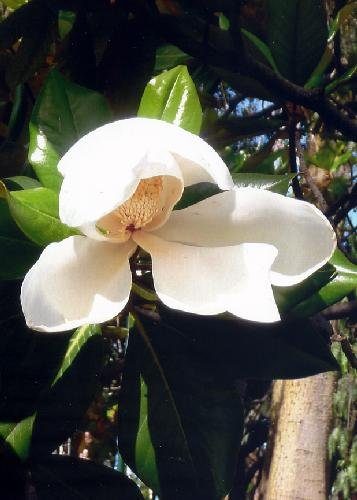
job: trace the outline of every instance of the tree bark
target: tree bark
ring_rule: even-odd
[[[327,488],[328,484],[328,469],[327,444],[332,418],[332,397],[334,392],[335,378],[335,373],[325,373],[298,380],[276,381],[274,384],[272,402],[272,422],[268,453],[268,458],[263,475],[261,486],[255,498],[267,500],[325,500],[328,496]]]

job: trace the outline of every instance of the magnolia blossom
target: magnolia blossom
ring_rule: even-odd
[[[245,319],[264,322],[274,322],[280,319],[271,285],[286,286],[300,282],[326,263],[335,248],[334,232],[326,218],[313,205],[264,190],[249,188],[235,188],[229,170],[216,152],[200,138],[176,126],[158,120],[136,118],[114,122],[99,128],[79,140],[62,158],[58,167],[64,178],[59,197],[59,212],[61,221],[83,233],[48,245],[24,279],[21,298],[26,321],[31,328],[44,331],[68,330],[87,323],[100,323],[111,319],[126,306],[133,281],[128,260],[139,246],[151,255],[153,280],[157,296],[169,307],[196,314],[211,315],[227,311]],[[200,182],[214,182],[223,192],[181,210],[173,210],[185,187]]]

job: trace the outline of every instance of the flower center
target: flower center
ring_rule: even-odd
[[[141,180],[134,194],[128,200],[112,212],[119,220],[120,224],[124,226],[126,230],[132,232],[148,224],[162,209],[161,195],[163,190],[163,176],[156,176],[151,178]]]

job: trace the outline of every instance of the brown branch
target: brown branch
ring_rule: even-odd
[[[322,315],[327,319],[331,320],[336,319],[341,319],[357,313],[357,300],[352,300],[348,302],[341,302],[330,306],[322,311]]]
[[[299,163],[300,171],[303,174],[307,184],[309,187],[317,202],[319,207],[322,211],[326,211],[328,207],[323,195],[311,176],[310,172],[306,165],[303,150],[300,142],[297,137],[296,141],[296,145],[297,155],[299,159]]]
[[[245,55],[241,47],[238,53],[234,46],[231,35],[224,32],[213,25],[209,25],[209,32],[204,39],[203,34],[207,27],[200,20],[187,16],[176,17],[161,15],[159,19],[158,28],[166,39],[178,46],[186,52],[205,61],[209,61],[211,65],[222,68],[234,73],[251,77],[257,80],[275,94],[278,100],[283,99],[305,107],[318,113],[324,122],[330,127],[338,130],[352,140],[357,140],[357,121],[350,118],[335,106],[325,97],[323,89],[307,89],[293,83],[275,72],[271,68],[249,56]]]
[[[288,128],[289,140],[289,150],[288,150],[290,170],[291,173],[298,173],[298,168],[296,158],[296,127],[297,123],[294,114],[294,109],[292,113],[289,117],[289,124]],[[294,194],[297,199],[303,199],[303,195],[299,180],[296,175],[292,180],[292,186]]]

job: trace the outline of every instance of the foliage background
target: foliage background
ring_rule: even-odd
[[[338,368],[329,348],[330,339],[341,370],[334,402],[335,421],[328,447],[331,459],[331,493],[336,498],[349,498],[356,489],[356,453],[354,404],[356,397],[354,344],[356,312],[356,145],[356,33],[355,2],[308,0],[193,1],[37,0],[11,0],[1,1],[0,49],[0,172],[6,187],[0,200],[1,355],[1,474],[4,498],[22,498],[35,490],[38,498],[137,498],[141,496],[134,484],[123,475],[94,463],[50,454],[71,435],[73,456],[90,447],[91,458],[114,465],[119,437],[119,451],[138,476],[165,498],[221,498],[232,489],[230,499],[253,497],[265,455],[269,420],[269,381],[278,378],[297,378]],[[279,326],[262,326],[225,318],[194,318],[154,304],[149,275],[139,280],[133,298],[135,316],[121,317],[101,329],[93,326],[54,336],[34,334],[24,326],[18,302],[20,279],[37,258],[43,246],[73,233],[58,220],[57,194],[61,180],[55,167],[61,155],[84,133],[113,119],[139,115],[173,121],[186,93],[189,97],[180,125],[202,136],[222,154],[237,184],[258,186],[314,202],[330,219],[338,234],[339,248],[330,263],[300,286],[275,290],[279,308],[286,318]],[[183,203],[190,204],[213,193],[210,186],[196,186],[192,191],[186,190]],[[84,431],[93,432],[83,444],[83,434],[77,448],[75,436]],[[326,322],[334,319],[333,332]],[[119,423],[117,427],[117,409],[119,392]]]

